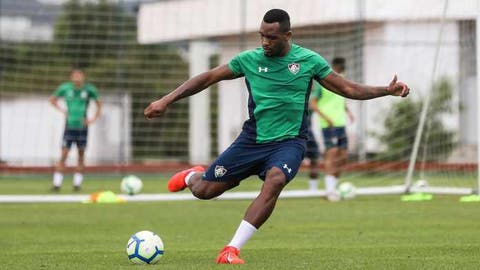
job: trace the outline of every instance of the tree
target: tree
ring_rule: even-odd
[[[55,45],[59,48],[63,55],[71,59],[72,63],[79,67],[86,68],[101,58],[115,57],[118,50],[128,41],[133,41],[135,37],[135,18],[127,15],[121,7],[110,3],[105,0],[100,0],[98,4],[91,2],[87,2],[83,5],[77,0],[71,0],[64,5],[60,16],[55,25],[54,40]]]
[[[49,94],[61,83],[66,80],[72,67],[76,66],[84,69],[87,75],[87,80],[95,84],[101,93],[128,93],[132,98],[132,145],[134,155],[139,158],[147,156],[164,157],[184,157],[188,151],[188,101],[180,102],[170,109],[168,117],[154,122],[148,122],[143,119],[143,110],[150,101],[168,92],[188,78],[188,65],[180,56],[176,48],[170,45],[141,45],[136,42],[136,19],[135,14],[127,12],[124,7],[107,0],[91,1],[69,0],[63,7],[55,23],[53,41],[46,43],[1,43],[0,48],[1,65],[0,86],[2,92]]]
[[[444,159],[450,155],[455,146],[455,133],[444,126],[442,118],[447,115],[452,113],[452,87],[450,83],[446,78],[441,78],[432,88],[431,92],[432,96],[426,118],[427,120],[422,135],[419,151],[419,159],[424,159],[430,161],[436,161]],[[410,158],[420,118],[423,102],[407,99],[397,103],[391,108],[383,122],[385,133],[381,134],[374,134],[386,147],[386,151],[380,153],[379,158],[381,159],[406,161]]]

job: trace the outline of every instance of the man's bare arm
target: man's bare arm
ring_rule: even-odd
[[[85,124],[89,125],[93,123],[100,117],[102,108],[102,102],[99,100],[95,100],[96,107],[96,111],[93,117],[85,122],[87,123]]]
[[[188,80],[171,92],[165,96],[158,100],[153,102],[144,110],[144,114],[145,118],[149,119],[159,117],[164,114],[168,106],[173,103],[181,99],[191,96],[200,92],[207,88],[211,85],[220,81],[224,80],[228,80],[236,78],[235,74],[233,73],[227,65],[221,65],[211,70],[198,75]]]
[[[53,95],[49,97],[49,101],[51,105],[59,111],[65,114],[67,113],[66,109],[61,107],[62,106],[59,106],[58,102],[58,98],[55,96]]]
[[[391,82],[390,82],[388,86],[372,86],[360,84],[352,81],[348,80],[334,72],[332,72],[324,78],[318,81],[326,88],[338,94],[351,99],[363,100],[372,99],[378,97],[389,95],[405,97],[409,94],[409,88],[406,84],[397,81],[397,76],[395,75]]]

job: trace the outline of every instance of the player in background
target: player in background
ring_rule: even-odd
[[[271,9],[264,15],[259,31],[261,47],[256,49],[244,51],[236,56],[227,64],[221,65],[188,80],[167,95],[149,104],[143,113],[147,120],[164,115],[169,105],[179,100],[195,94],[220,81],[244,77],[249,95],[249,119],[245,121],[242,131],[236,139],[206,170],[199,165],[173,175],[168,183],[169,192],[178,192],[188,187],[194,196],[200,199],[211,199],[238,185],[240,181],[252,175],[257,175],[264,181],[260,192],[247,209],[244,217],[231,240],[218,254],[216,262],[222,264],[243,264],[244,262],[239,256],[240,249],[263,224],[269,217],[283,188],[296,174],[304,157],[307,132],[308,103],[312,80],[316,80],[333,91],[352,99],[369,99],[389,95],[406,97],[409,92],[408,86],[394,78],[388,85],[376,87],[359,84],[348,80],[333,71],[323,57],[313,51],[291,43],[292,34],[289,15],[284,10]]]
[[[101,112],[102,104],[98,97],[98,93],[96,87],[89,83],[85,82],[85,75],[83,71],[79,69],[73,69],[71,73],[71,81],[67,82],[61,84],[49,99],[50,103],[58,110],[64,114],[66,118],[66,124],[62,144],[61,157],[56,166],[53,178],[53,182],[52,191],[59,191],[61,187],[63,180],[66,160],[72,144],[75,143],[78,151],[78,163],[73,178],[73,183],[74,191],[79,191],[83,180],[84,158],[85,149],[87,144],[88,126],[95,122],[99,117]],[[91,99],[95,101],[96,107],[96,111],[94,115],[91,119],[87,119],[87,108]],[[65,99],[66,108],[59,105],[57,100],[61,98]]]
[[[317,191],[319,170],[318,165],[319,151],[319,147],[313,132],[312,127],[312,119],[313,111],[309,110],[307,121],[308,129],[308,138],[306,144],[305,158],[307,158],[309,162],[308,164],[309,168],[309,187],[310,191]]]
[[[325,176],[324,180],[327,199],[331,201],[338,201],[339,198],[336,192],[337,183],[347,159],[347,154],[348,140],[346,132],[346,119],[347,115],[352,123],[354,118],[346,103],[345,98],[328,90],[317,84],[314,84],[310,106],[311,110],[319,115],[319,123],[322,130],[323,138],[325,149],[324,159],[325,171]],[[332,60],[332,69],[338,74],[343,76],[346,66],[346,59],[341,57],[337,57]],[[316,189],[318,181],[310,181],[310,189]]]

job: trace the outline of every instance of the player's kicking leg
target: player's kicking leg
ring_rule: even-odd
[[[182,171],[172,176],[167,187],[170,192],[177,192],[183,190],[188,187],[194,196],[200,199],[210,199],[219,196],[224,192],[238,185],[241,180],[251,175],[250,170],[252,160],[254,156],[245,156],[245,139],[240,135],[235,142],[218,157],[205,172],[205,168],[198,166]],[[244,158],[240,158],[242,155]]]
[[[221,250],[217,257],[216,262],[218,264],[244,264],[244,260],[239,257],[240,253],[240,250],[243,246],[264,223],[269,218],[275,207],[276,202],[282,190],[286,184],[287,180],[285,175],[280,168],[274,167],[267,172],[266,178],[259,195],[257,197],[250,205],[246,211],[244,218],[241,222],[231,241]]]
[[[170,192],[176,192],[184,190],[187,187],[190,180],[195,174],[201,175],[205,170],[202,166],[196,166],[189,169],[181,171],[172,176],[169,181],[167,187]]]
[[[203,172],[203,168],[196,167],[180,172],[173,176],[169,183],[169,190],[174,191],[184,190],[187,186],[195,197],[202,199],[211,199],[238,185],[240,181],[252,175],[258,175],[265,181],[258,196],[249,207],[235,234],[230,243],[225,246],[217,257],[216,262],[220,264],[241,264],[245,262],[238,256],[242,247],[268,218],[274,209],[279,194],[288,181],[295,176],[302,161],[305,150],[305,143],[301,140],[292,140],[269,144],[258,144],[247,137],[239,136],[235,142],[213,162],[207,171]]]
[[[202,176],[205,171],[203,167],[199,166],[195,166],[195,167],[182,171],[172,176],[169,182],[167,187],[170,192],[177,192],[183,190],[188,187],[191,191],[194,196],[200,199],[211,199],[216,197],[222,194],[226,191],[238,185],[239,181],[237,180],[218,182],[202,180]]]
[[[242,247],[264,223],[270,216],[275,206],[277,200],[284,187],[297,173],[303,159],[303,155],[305,150],[304,143],[299,140],[290,140],[276,144],[260,146],[254,148],[259,151],[252,153],[251,147],[248,152],[262,158],[254,167],[259,169],[258,175],[264,180],[260,193],[254,201],[250,205],[246,211],[244,218],[239,225],[232,239],[221,251],[217,257],[217,263],[222,264],[243,264],[244,262],[239,256]]]
[[[194,196],[200,199],[209,199],[217,197],[226,191],[238,185],[240,181],[230,181],[218,182],[202,180],[202,176],[205,170],[202,166],[196,166],[195,167],[182,171],[172,176],[168,184],[169,191],[174,192],[181,191],[188,187]],[[227,245],[222,250],[215,261],[220,264],[244,264],[243,260],[239,258],[239,248],[235,247],[240,245]],[[244,221],[242,221],[248,230],[252,230],[256,231],[256,228]],[[237,238],[243,238],[244,236],[241,229],[237,230]]]

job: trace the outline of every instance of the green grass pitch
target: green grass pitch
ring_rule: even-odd
[[[218,251],[229,241],[249,204],[249,200],[225,201],[191,201],[107,204],[76,204],[72,203],[54,204],[0,204],[0,269],[225,269],[230,268],[241,269],[478,269],[480,257],[480,238],[479,205],[475,203],[458,203],[458,196],[434,196],[434,201],[402,203],[399,196],[369,196],[336,203],[330,203],[319,198],[305,199],[281,199],[270,219],[242,250],[241,257],[247,261],[245,266],[220,266],[213,263]],[[130,235],[139,230],[152,230],[161,236],[165,244],[165,255],[156,266],[132,266],[127,259],[125,248]],[[45,193],[50,183],[49,177],[37,179],[8,179],[4,177],[0,179],[0,194]],[[95,191],[99,188],[108,188],[118,192],[119,181],[110,180],[87,180],[84,192]],[[147,192],[164,192],[165,181],[143,176]],[[256,189],[261,182],[248,180],[240,190]],[[291,188],[307,187],[306,180],[301,178]],[[70,186],[66,185],[61,194],[71,194]]]

